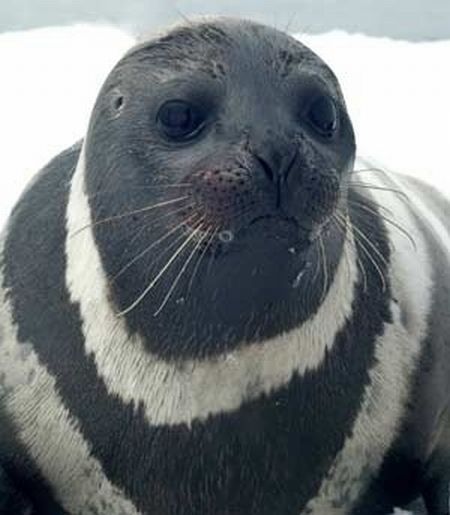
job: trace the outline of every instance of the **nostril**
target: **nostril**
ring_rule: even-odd
[[[266,151],[262,151],[263,157],[255,153],[254,156],[263,169],[268,179],[273,183],[283,182],[287,180],[289,174],[296,164],[298,155],[298,147],[290,148],[286,146],[284,148],[284,153],[278,151],[274,151],[269,154],[265,154]]]
[[[257,155],[255,156],[258,161],[263,169],[267,177],[268,177],[271,182],[275,182],[276,180],[275,175],[272,168],[271,167],[264,159]]]
[[[298,148],[294,148],[294,149],[290,157],[287,159],[286,164],[283,168],[283,174],[282,174],[284,177],[286,181],[287,179],[289,174],[294,167],[297,160],[298,154]]]

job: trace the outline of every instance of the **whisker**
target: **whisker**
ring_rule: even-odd
[[[135,308],[147,295],[153,288],[171,265],[185,248],[189,243],[196,235],[199,231],[198,227],[188,236],[182,245],[176,250],[172,256],[165,265],[150,283],[131,305],[117,314],[117,316],[124,316]]]
[[[393,218],[395,216],[392,210],[385,206],[381,204],[376,200],[374,198],[363,196],[358,192],[355,192],[358,198],[354,198],[353,196],[349,196],[346,200],[353,202],[358,202],[370,207],[375,210],[375,214],[377,211],[382,211],[386,213]]]
[[[378,216],[380,210],[388,211],[388,209],[383,206],[372,199],[367,198],[359,196],[360,198],[357,199],[350,197],[347,198],[347,202],[359,206],[364,206],[368,212],[369,211],[376,216]]]
[[[389,265],[386,259],[377,248],[369,239],[361,229],[357,227],[353,224],[352,229],[357,232],[377,255],[386,267]]]
[[[323,269],[324,278],[323,279],[323,287],[320,302],[324,302],[323,301],[326,295],[328,286],[328,270],[327,265],[326,254],[322,235],[320,235],[319,240],[319,245],[321,250]]]
[[[347,270],[347,276],[348,284],[352,284],[351,268],[349,252],[350,252],[349,246],[351,245],[353,249],[355,244],[353,240],[349,235],[349,218],[347,214],[346,215],[342,214],[342,217],[345,221],[345,226],[340,228],[345,238],[345,242],[350,245],[344,245],[343,249],[345,262]],[[357,264],[361,269],[361,274],[363,278],[363,291],[366,292],[367,290],[367,278],[363,264],[359,258],[356,253],[356,260]],[[339,224],[337,220],[336,226],[339,227]]]
[[[377,255],[387,268],[388,264],[386,260],[379,251],[360,229],[353,224],[352,225],[352,229],[355,237],[361,247],[361,248],[374,267],[378,274],[380,278],[382,285],[382,292],[386,291],[387,286],[386,281],[384,274],[379,265],[371,254],[366,245],[367,244]],[[335,215],[339,217],[339,213]]]
[[[341,227],[342,232],[345,232],[345,237],[347,242],[350,242],[354,248],[354,241],[351,241],[348,235],[348,217],[344,217],[341,213],[341,217],[346,221],[344,222],[333,215],[333,219],[336,223],[336,227]],[[363,283],[363,292],[367,292],[367,275],[364,264],[361,259],[356,252],[356,259],[357,265],[361,272]],[[346,253],[345,257],[347,266],[349,273],[348,272],[349,283],[351,279],[350,274],[350,266],[348,253],[348,249],[346,249]]]
[[[172,6],[172,7],[179,17],[180,16],[188,25],[192,26],[193,25],[193,21],[189,19],[189,18],[186,14],[182,12],[180,8],[176,6]]]
[[[208,249],[209,248],[218,232],[218,229],[215,229],[212,233],[204,248],[200,254],[200,255],[199,259],[198,259],[189,282],[187,290],[187,296],[190,294],[194,280],[194,279],[199,268],[201,262],[203,258],[206,254]],[[212,226],[208,228],[207,233],[211,229],[212,229]]]
[[[156,318],[163,309],[174,291],[182,276],[186,270],[189,264],[200,247],[203,241],[207,236],[207,232],[200,237],[194,248],[186,260],[183,266],[180,271],[177,275],[170,288],[157,311],[152,315]],[[197,228],[194,232],[198,233],[201,231],[203,226]]]
[[[355,204],[356,207],[367,211],[382,219],[394,227],[408,239],[411,244],[412,248],[417,252],[417,246],[415,241],[413,237],[401,224],[378,212],[369,206],[366,205],[362,202],[355,201],[352,199],[348,199],[349,204]]]
[[[154,252],[154,253],[150,262],[146,264],[146,272],[145,279],[142,281],[146,283],[151,279],[149,278],[156,267],[157,263],[165,256],[175,248],[179,243],[181,241],[186,237],[186,233],[183,229],[179,235],[175,237],[172,241],[158,250]]]
[[[359,237],[357,237],[357,239],[361,248],[374,267],[378,274],[381,282],[382,284],[382,291],[385,292],[386,290],[386,280],[384,275],[378,264],[371,255],[369,251],[363,243]]]
[[[122,241],[128,239],[127,243],[121,254],[123,258],[130,247],[143,232],[158,227],[158,225],[163,219],[169,218],[178,213],[190,208],[194,204],[188,204],[187,206],[183,206],[180,208],[175,209],[164,214],[151,219],[151,221],[147,223],[143,223],[142,227],[138,227],[133,231],[134,235],[130,239],[128,234],[119,241]]]
[[[359,183],[354,181],[350,181],[349,185],[357,188],[367,189],[377,191],[382,191],[389,192],[397,194],[403,198],[405,200],[409,202],[409,199],[406,193],[398,189],[379,186],[374,185],[366,183]]]
[[[290,16],[290,18],[285,26],[284,31],[284,32],[289,33],[290,30],[292,26],[296,20],[298,14],[299,13],[295,12]]]
[[[206,275],[209,275],[211,271],[211,268],[213,264],[214,260],[214,252],[211,252],[209,258],[209,259],[206,266]],[[218,230],[217,230],[216,234],[220,231]]]
[[[193,218],[196,216],[195,214],[182,221],[157,240],[153,242],[142,251],[139,253],[121,269],[118,273],[113,276],[112,281],[113,282],[127,270],[136,262],[147,254],[154,248],[159,244],[166,240],[166,239],[177,231]],[[174,241],[173,244],[183,237],[183,233],[179,238]]]
[[[383,169],[374,167],[375,168],[365,168],[353,170],[350,174],[367,173],[373,172],[374,173],[380,173],[386,176],[388,176],[388,173],[384,170]]]
[[[95,193],[90,194],[85,196],[90,199],[94,199],[102,196],[111,195],[120,192],[134,190],[140,191],[147,190],[161,190],[168,189],[166,190],[174,189],[191,187],[193,183],[177,183],[175,184],[162,184],[134,186],[126,185],[128,184],[123,185],[119,188],[103,189]]]
[[[175,203],[180,202],[189,198],[189,196],[185,196],[174,199],[165,201],[149,206],[128,212],[117,215],[112,216],[105,219],[99,220],[85,225],[73,232],[69,237],[73,237],[77,235],[88,228],[93,227],[131,216],[137,214],[150,211],[154,209],[167,206]]]
[[[317,280],[320,272],[321,258],[319,243],[318,244],[319,239],[314,240],[318,243],[317,244],[315,247],[317,254],[316,266],[315,269],[314,274],[312,280],[312,284],[316,283]]]

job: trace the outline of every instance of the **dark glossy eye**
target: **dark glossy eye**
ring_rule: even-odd
[[[314,100],[310,106],[307,114],[308,120],[311,125],[320,135],[331,139],[335,133],[338,125],[337,109],[333,100],[329,96],[322,95]]]
[[[190,138],[196,135],[202,127],[205,121],[203,113],[199,108],[188,102],[181,100],[172,100],[163,104],[160,109],[157,116],[157,121],[160,129],[167,138],[176,141],[182,141]]]

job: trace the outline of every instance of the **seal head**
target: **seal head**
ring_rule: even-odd
[[[323,300],[340,258],[345,232],[336,221],[336,213],[345,210],[347,177],[353,165],[355,153],[354,133],[336,77],[321,59],[294,38],[271,28],[245,21],[218,19],[177,28],[161,37],[135,47],[118,64],[105,83],[94,109],[85,146],[85,183],[94,225],[94,234],[110,284],[111,301],[127,321],[130,331],[142,334],[150,349],[167,359],[211,355],[278,334],[310,318]]]

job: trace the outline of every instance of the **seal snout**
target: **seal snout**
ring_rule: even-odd
[[[270,160],[263,154],[252,154],[224,165],[202,167],[183,179],[190,184],[190,196],[189,209],[184,215],[189,214],[187,225],[195,226],[200,223],[218,232],[229,229],[234,231],[251,226],[254,221],[264,219],[274,226],[276,232],[278,220],[289,220],[304,229],[322,224],[335,210],[339,200],[340,192],[339,176],[332,170],[323,169],[307,164],[297,150],[276,161]]]
[[[219,229],[226,228],[238,219],[245,216],[256,203],[253,192],[253,184],[248,170],[237,164],[233,166],[201,169],[190,177],[193,205],[192,209],[198,217],[203,218],[207,225]]]

